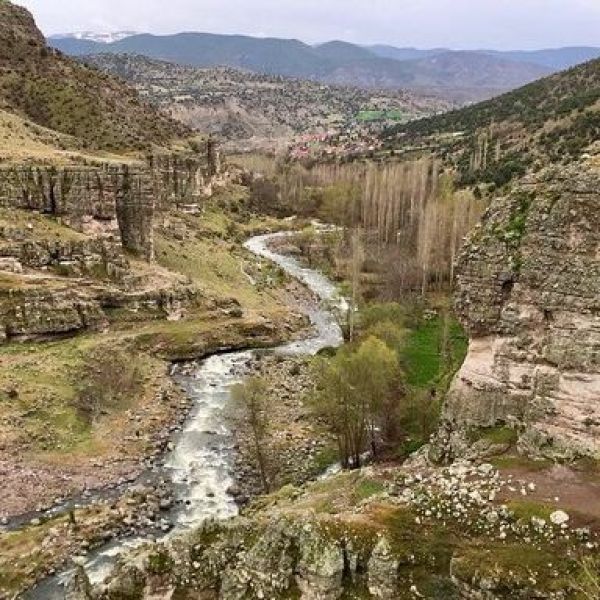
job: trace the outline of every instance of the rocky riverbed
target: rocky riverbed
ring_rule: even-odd
[[[314,381],[310,358],[268,354],[255,356],[248,366],[247,377],[259,377],[264,380],[267,390],[266,396],[263,400],[260,418],[265,423],[265,434],[261,441],[267,468],[267,476],[270,490],[275,490],[289,484],[300,485],[321,474],[327,466],[337,461],[337,449],[335,440],[327,430],[324,423],[317,418],[310,404]],[[252,497],[265,492],[258,467],[254,439],[243,408],[239,408],[230,415],[235,441],[235,493],[241,503]]]
[[[57,544],[54,534],[44,542],[53,552],[35,556],[40,560],[15,570],[20,582],[6,581],[11,589],[24,587],[41,576],[55,572],[66,558],[80,555],[87,568],[101,579],[118,554],[140,542],[163,536],[172,529],[177,533],[182,533],[211,518],[225,518],[237,512],[233,495],[237,487],[230,474],[236,471],[231,461],[236,449],[230,443],[231,436],[219,414],[228,402],[229,387],[258,366],[250,353],[239,351],[216,356],[197,365],[176,369],[175,378],[193,400],[193,406],[180,406],[180,418],[187,416],[185,423],[172,425],[161,446],[167,451],[162,460],[144,465],[164,476],[173,484],[172,495],[163,497],[164,484],[152,478],[138,505],[139,519],[127,517],[122,520],[109,520],[102,528],[102,536],[98,539],[95,528],[91,529],[78,546]],[[278,382],[273,391],[279,395],[278,414],[281,421],[286,421],[295,410],[297,419],[306,416],[296,396],[307,387],[306,370],[300,356],[317,352],[320,348],[341,343],[341,334],[332,316],[315,301],[315,297],[331,301],[336,293],[335,288],[319,274],[302,267],[292,259],[278,255],[268,250],[267,245],[272,236],[260,236],[249,243],[248,248],[257,255],[271,260],[307,286],[315,296],[310,298],[294,284],[289,287],[293,308],[300,308],[309,316],[316,333],[307,339],[297,340],[279,348],[281,354],[297,358],[267,360],[262,367]],[[305,461],[292,459],[292,446],[302,438],[303,457],[313,460],[323,447],[307,425],[297,433],[289,432],[284,435],[289,447],[282,455],[284,468],[279,476],[293,481],[308,478],[309,472],[301,472]],[[62,598],[60,587],[63,577],[42,584],[29,595],[33,598]],[[47,526],[48,513],[39,522],[36,516],[27,529],[9,534],[17,537],[23,534],[27,541],[37,540]],[[86,499],[86,504],[103,507],[103,511],[122,501],[127,504],[130,491],[120,500],[100,495]],[[85,507],[54,518],[58,521],[88,518]],[[296,377],[294,385],[289,383],[290,368],[298,376],[304,371],[306,377]],[[113,540],[99,551],[93,550],[103,544],[104,540]],[[238,445],[243,456],[244,441],[242,435]],[[8,562],[14,565],[14,556],[9,553]],[[245,493],[249,496],[256,491],[249,487]],[[64,505],[62,511],[71,511],[72,506]],[[256,340],[251,340],[250,346],[256,346]],[[153,512],[157,504],[160,514]],[[135,480],[133,474],[126,480]]]

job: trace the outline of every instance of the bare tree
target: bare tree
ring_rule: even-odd
[[[264,452],[264,446],[267,424],[267,420],[265,414],[264,403],[268,387],[264,379],[259,377],[248,378],[243,384],[236,385],[232,390],[232,397],[243,413],[245,422],[251,435],[255,458],[258,468],[264,493],[268,493],[270,489],[268,462]]]

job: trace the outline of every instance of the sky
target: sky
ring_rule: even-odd
[[[458,49],[493,48],[502,49],[530,49],[576,45],[600,46],[600,0],[14,0],[33,12],[39,25],[46,35],[78,31],[110,32],[124,30],[162,34],[190,31],[292,38],[314,43],[337,39],[363,44],[384,43],[398,46],[433,47],[448,47]]]

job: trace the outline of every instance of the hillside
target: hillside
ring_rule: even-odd
[[[448,161],[457,167],[464,182],[482,181],[501,185],[522,174],[530,167],[539,168],[551,163],[570,162],[580,156],[600,135],[600,58],[567,71],[549,77],[480,104],[391,128],[386,135],[389,147],[400,149],[432,147]]]
[[[77,147],[77,141],[70,137],[39,126],[16,115],[0,109],[0,162],[20,162],[28,160],[44,161],[50,159],[54,162],[66,160],[72,155],[68,150]]]
[[[331,86],[311,81],[264,75],[228,68],[203,69],[177,65],[140,56],[103,54],[83,58],[85,62],[105,72],[121,77],[137,88],[141,95],[163,111],[195,130],[215,134],[236,146],[269,147],[287,145],[295,136],[307,134],[321,134],[334,131],[349,132],[360,130],[379,131],[387,124],[413,119],[449,108],[449,104],[429,97],[394,91],[371,91],[359,88]]]
[[[3,0],[0,4],[0,108],[18,114],[39,125],[76,138],[82,148],[125,151],[146,149],[152,145],[165,146],[175,137],[186,134],[185,128],[141,102],[135,91],[111,77],[77,63],[48,47],[29,11]]]
[[[159,36],[147,34],[131,36],[112,43],[99,43],[86,39],[65,38],[48,40],[52,45],[62,51],[75,56],[103,53],[123,53],[136,54],[189,66],[206,67],[224,66],[245,69],[258,73],[316,80],[331,83],[372,88],[432,88],[435,92],[442,91],[445,98],[456,93],[467,100],[480,99],[523,84],[548,74],[551,70],[547,67],[474,52],[448,52],[439,58],[416,55],[413,60],[399,61],[393,57],[381,56],[372,50],[345,42],[335,41],[317,46],[311,46],[300,41],[271,38],[256,38],[238,35],[219,35],[203,33],[182,33],[174,35]],[[480,75],[482,68],[489,74],[484,77]]]

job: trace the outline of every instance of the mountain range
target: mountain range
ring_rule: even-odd
[[[228,66],[270,75],[276,75],[370,88],[404,88],[441,94],[445,97],[465,102],[484,99],[515,88],[575,64],[600,56],[600,48],[563,48],[528,52],[470,51],[454,51],[442,48],[426,50],[377,46],[366,47],[341,41],[333,41],[314,46],[293,39],[261,38],[239,35],[225,35],[189,32],[162,36],[147,34],[130,35],[110,42],[93,40],[91,35],[68,35],[49,39],[49,44],[69,55],[79,56],[103,53],[136,54],[184,65],[200,67]]]

